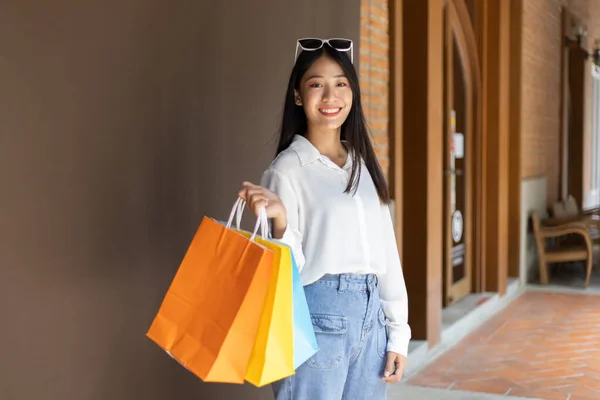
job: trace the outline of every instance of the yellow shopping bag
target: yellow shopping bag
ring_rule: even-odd
[[[245,377],[247,381],[259,387],[269,384],[294,374],[294,353],[293,342],[294,338],[292,268],[291,248],[272,241],[256,237],[256,242],[273,251],[274,255],[271,280],[261,317],[255,343]],[[241,232],[247,236],[248,232]]]

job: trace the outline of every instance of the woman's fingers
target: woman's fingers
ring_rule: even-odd
[[[238,196],[244,200],[248,201],[248,199],[251,195],[259,193],[262,193],[262,188],[258,186],[256,186],[244,185],[238,192]]]
[[[241,198],[246,201],[248,207],[257,217],[261,207],[268,207],[271,203],[276,204],[279,199],[277,195],[264,187],[247,182],[243,182],[243,187],[239,190],[238,195]],[[278,212],[275,208],[271,213],[276,213]]]
[[[263,188],[259,185],[256,185],[250,182],[243,182],[242,185],[243,187],[248,189],[249,187],[250,189]]]
[[[264,207],[266,208],[268,204],[268,201],[265,199],[261,199],[252,203],[252,205],[249,204],[249,208],[250,206],[252,211],[257,217],[259,215],[260,209]]]
[[[248,189],[246,192],[246,202],[248,207],[254,214],[258,216],[260,208],[265,207],[270,203],[267,197],[266,197],[261,189]]]
[[[251,208],[253,205],[253,204],[259,201],[263,201],[268,202],[268,198],[261,193],[256,193],[249,196],[248,197],[247,203]]]
[[[262,196],[267,197],[265,192],[266,191],[261,188],[254,188],[250,189],[247,189],[246,191],[246,195],[247,197],[258,196]]]

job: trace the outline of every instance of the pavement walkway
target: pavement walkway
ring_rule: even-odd
[[[502,311],[433,362],[419,373],[410,378],[406,384],[390,389],[390,400],[407,399],[430,400],[479,399],[483,400],[500,398],[532,398],[552,400],[600,400],[600,295],[527,291],[515,300]]]

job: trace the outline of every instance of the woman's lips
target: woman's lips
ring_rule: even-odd
[[[334,117],[339,115],[342,109],[343,108],[337,107],[331,107],[327,108],[320,108],[319,110],[321,114],[327,117]]]

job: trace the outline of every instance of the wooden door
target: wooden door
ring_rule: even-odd
[[[476,158],[473,149],[478,127],[477,122],[479,102],[474,101],[478,98],[472,62],[478,56],[468,53],[476,50],[466,44],[466,35],[474,35],[473,27],[471,18],[460,18],[458,7],[467,10],[467,4],[462,0],[447,0],[444,12],[444,137],[444,211],[443,216],[444,244],[444,306],[449,305],[461,299],[471,292],[473,261],[472,237],[474,221],[473,202],[474,162]]]

